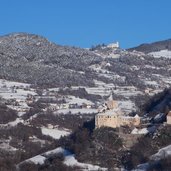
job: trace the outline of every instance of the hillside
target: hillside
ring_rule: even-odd
[[[5,79],[26,82],[39,85],[58,86],[64,86],[69,84],[76,85],[92,85],[92,79],[88,76],[80,71],[86,71],[87,67],[92,64],[97,63],[102,60],[100,57],[86,50],[74,47],[60,46],[50,42],[46,39],[40,36],[31,34],[23,33],[16,33],[0,37],[0,77]],[[84,81],[86,78],[86,82]]]
[[[167,39],[169,40],[165,40],[152,43],[147,44],[146,42],[146,44],[142,44],[136,47],[134,47],[127,50],[132,51],[134,50],[146,53],[154,52],[164,50],[169,50],[170,52],[171,48],[171,39]]]
[[[63,171],[67,170],[106,170],[116,168],[136,168],[137,165],[149,161],[148,157],[170,143],[170,128],[168,125],[168,136],[167,143],[162,144],[165,137],[160,136],[152,141],[156,130],[159,135],[164,132],[166,127],[162,125],[164,120],[155,122],[156,117],[158,119],[164,113],[164,118],[171,107],[171,94],[168,87],[171,87],[171,57],[156,57],[149,53],[125,50],[120,48],[113,48],[106,45],[101,45],[90,49],[86,49],[57,45],[40,36],[26,33],[16,33],[0,37],[0,116],[1,120],[0,127],[0,168],[7,170],[49,170],[54,170],[58,168]],[[98,129],[94,130],[95,123],[94,118],[98,112],[111,95],[118,105],[124,116],[128,118],[136,113],[141,117],[143,124],[136,128],[128,127],[122,127],[118,129],[106,128]],[[148,149],[144,147],[143,149],[146,155],[142,156],[138,152],[139,147],[142,146],[141,142],[148,144],[152,150],[148,154]],[[160,138],[161,142],[156,148],[152,148]],[[129,148],[132,144],[135,150]],[[141,136],[140,143],[137,139]]]

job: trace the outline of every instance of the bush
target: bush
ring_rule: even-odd
[[[5,124],[11,121],[14,121],[17,117],[17,112],[9,108],[5,105],[4,104],[0,104],[0,124]]]
[[[166,146],[171,144],[171,127],[169,126],[161,128],[156,132],[156,135],[149,135],[144,137],[139,138],[138,142],[126,153],[125,152],[122,156],[122,163],[126,169],[131,169],[136,168],[138,164],[141,164],[149,161],[149,156],[153,155],[154,154],[160,149]]]
[[[122,146],[122,141],[116,133],[116,130],[111,128],[103,128],[95,130],[92,133],[91,127],[87,126],[87,128],[82,127],[75,131],[71,136],[63,138],[60,141],[61,146],[62,146],[67,149],[74,153],[78,161],[82,162],[95,164],[100,165],[104,167],[110,168],[118,166],[121,164],[118,157],[120,155],[116,154],[121,150]]]

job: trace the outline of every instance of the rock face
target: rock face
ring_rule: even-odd
[[[0,77],[2,78],[19,81],[33,83],[33,84],[53,86],[52,85],[59,86],[64,86],[68,84],[77,85],[91,85],[93,80],[89,77],[85,76],[85,72],[88,66],[100,62],[101,58],[93,53],[87,50],[73,47],[61,46],[55,44],[50,42],[46,39],[40,36],[31,34],[23,33],[16,33],[0,37]]]

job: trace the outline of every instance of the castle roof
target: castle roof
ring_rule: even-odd
[[[139,115],[137,114],[133,117],[135,118],[139,118]]]
[[[104,116],[113,115],[114,116],[122,114],[121,113],[121,111],[117,108],[118,109],[107,110],[104,112],[96,114],[99,115],[104,115],[102,116],[106,115]]]
[[[113,97],[112,92],[108,98],[108,101],[113,101],[114,100]]]

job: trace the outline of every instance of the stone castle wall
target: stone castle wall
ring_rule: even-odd
[[[140,125],[140,118],[138,117],[128,117],[113,115],[108,115],[102,114],[104,115],[96,115],[95,120],[95,124],[96,128],[99,128],[104,126],[109,127],[116,128],[122,126],[127,126],[125,125],[132,126],[132,125],[136,126]]]

